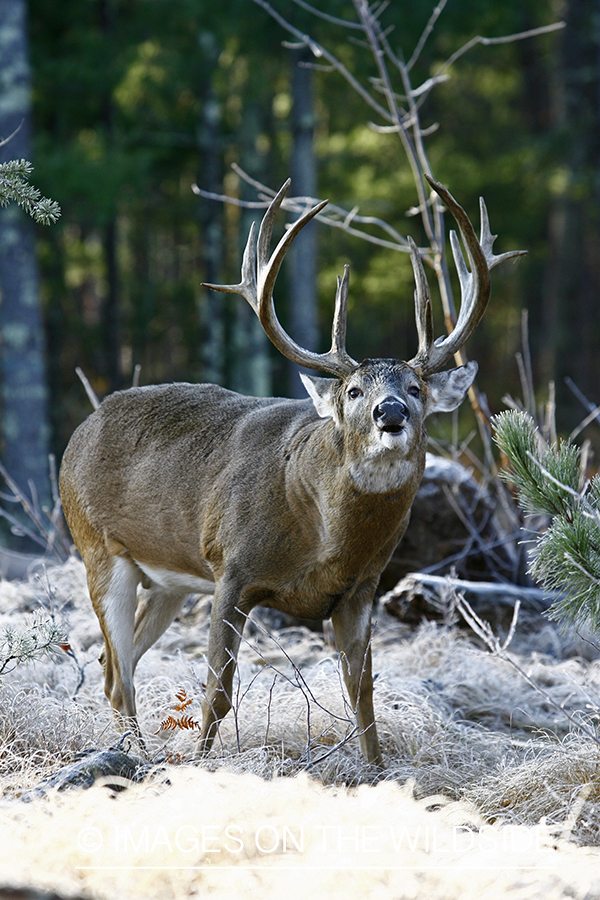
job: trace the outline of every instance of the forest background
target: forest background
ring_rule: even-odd
[[[248,394],[297,396],[302,389],[297,375],[266,341],[249,306],[236,295],[210,294],[201,281],[235,283],[250,222],[263,213],[202,198],[191,187],[254,201],[257,193],[237,175],[232,163],[275,190],[292,173],[292,192],[328,198],[336,205],[381,219],[423,243],[421,220],[406,213],[418,202],[414,182],[396,134],[378,133],[368,125],[376,117],[342,78],[300,47],[283,46],[291,36],[254,0],[69,0],[0,0],[0,137],[6,138],[23,122],[20,131],[0,149],[1,159],[31,158],[34,184],[61,205],[61,220],[49,227],[34,224],[15,205],[0,211],[1,459],[18,484],[33,482],[40,496],[48,495],[47,453],[60,457],[71,433],[91,409],[74,369],[81,366],[99,396],[131,384],[135,365],[141,365],[141,382],[214,381]],[[447,0],[411,71],[414,86],[427,81],[474,35],[496,38],[564,20],[564,29],[514,42],[474,46],[445,71],[448,76],[424,97],[421,113],[431,167],[477,223],[477,197],[485,196],[498,252],[524,247],[529,256],[494,270],[491,306],[467,349],[480,365],[478,383],[494,413],[504,408],[502,396],[520,392],[515,353],[521,349],[521,310],[528,309],[533,373],[542,400],[555,379],[559,431],[567,435],[587,412],[564,382],[569,377],[593,404],[600,402],[600,6],[591,0]],[[300,343],[320,351],[327,348],[336,277],[351,262],[348,348],[353,357],[411,357],[416,349],[412,273],[408,256],[316,222],[313,228],[314,259],[310,264],[291,253],[276,287],[275,302],[284,325]],[[351,32],[290,0],[273,0],[273,7],[299,30],[318,39],[365,85],[375,73],[373,59]],[[429,21],[434,4],[391,1],[379,14],[395,52],[409,59]],[[321,14],[356,22],[352,0],[314,0]],[[436,332],[443,332],[443,315],[434,295]],[[293,302],[308,304],[308,319],[293,308]],[[315,321],[310,316],[312,280],[315,284]],[[600,439],[590,431],[599,459]]]

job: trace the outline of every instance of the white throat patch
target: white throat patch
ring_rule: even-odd
[[[386,453],[375,456],[367,457],[352,463],[349,469],[349,473],[353,483],[359,491],[367,493],[386,493],[402,489],[414,476],[416,468],[415,461],[404,458],[400,458],[395,454]]]

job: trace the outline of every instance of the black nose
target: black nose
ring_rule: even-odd
[[[396,432],[400,430],[408,419],[410,414],[407,405],[400,400],[393,398],[386,398],[373,409],[373,417],[376,424],[381,430],[391,432]]]

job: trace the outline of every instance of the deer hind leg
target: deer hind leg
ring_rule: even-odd
[[[94,608],[99,619],[105,642],[104,660],[105,678],[105,693],[114,709],[124,717],[135,719],[136,712],[133,678],[133,644],[137,586],[142,575],[134,564],[122,556],[113,556],[98,553],[91,566],[86,560],[90,594]]]
[[[133,672],[142,655],[153,645],[169,626],[181,609],[189,593],[188,589],[166,589],[152,582],[149,588],[144,590],[139,600],[135,618],[133,645]]]
[[[369,762],[383,769],[383,761],[375,724],[373,701],[373,684],[370,640],[371,636],[371,615],[374,589],[370,586],[358,592],[341,603],[334,611],[332,619],[337,648],[341,656],[344,678],[352,707],[356,713],[361,751]]]
[[[202,729],[200,741],[201,752],[208,752],[218,731],[219,723],[232,707],[232,687],[240,641],[246,617],[238,608],[240,592],[237,586],[221,582],[216,589],[212,607],[208,654],[208,675],[204,698],[202,704]]]

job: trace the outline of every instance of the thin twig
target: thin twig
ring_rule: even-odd
[[[22,119],[20,123],[14,131],[7,138],[0,140],[0,147],[2,147],[9,143],[16,135],[20,131],[24,124],[25,119]]]
[[[524,679],[538,693],[555,709],[561,713],[574,727],[587,735],[596,745],[600,746],[600,739],[594,731],[572,715],[543,688],[529,676],[525,670],[509,655],[506,649],[509,642],[508,637],[502,645],[490,625],[478,616],[460,593],[457,596],[456,607],[477,636],[484,642],[493,655],[510,664]],[[511,640],[514,633],[512,623],[509,635]]]
[[[585,496],[559,480],[549,472],[547,468],[543,465],[531,451],[526,451],[527,456],[540,470],[544,476],[546,478],[577,500],[583,507],[582,514],[594,520],[600,528],[600,517],[598,511],[589,502]]]
[[[349,29],[362,30],[362,26],[358,23],[338,18],[321,11],[305,2],[305,0],[293,0],[294,3],[317,17],[329,22]]]
[[[448,58],[436,73],[438,75],[442,74],[448,70],[454,63],[459,58],[475,46],[479,45],[488,46],[509,43],[522,40],[563,29],[567,24],[561,21],[553,24],[532,29],[526,31],[494,38],[489,38],[481,36],[475,36],[467,42]]]
[[[379,246],[403,252],[409,252],[407,239],[384,220],[377,217],[359,215],[355,206],[351,211],[330,203],[326,213],[319,213],[315,219]],[[191,189],[199,196],[247,209],[266,209],[275,192],[262,183],[255,180],[234,163],[232,169],[260,193],[265,193],[265,199],[254,201],[243,200],[228,195],[207,191],[194,184]],[[308,208],[319,204],[321,200],[309,197],[292,197],[284,199],[281,205],[283,209],[302,214]],[[379,227],[392,237],[394,241],[387,241],[362,230],[351,227],[351,222]],[[427,256],[423,256],[427,262]]]
[[[406,64],[407,71],[410,71],[413,66],[419,58],[420,54],[440,15],[446,5],[447,0],[440,0],[440,3],[434,9],[420,37],[410,58]]]
[[[95,410],[99,408],[100,402],[86,375],[80,367],[76,367],[75,371],[82,383],[89,399],[92,405]]]
[[[385,108],[376,101],[373,97],[340,61],[315,40],[304,34],[288,22],[265,0],[252,0],[260,6],[286,30],[294,35],[306,45],[317,58],[324,57],[365,101],[370,106],[387,121],[392,121],[391,117]]]
[[[278,647],[292,667],[296,680],[296,682],[278,668],[264,656],[259,647],[246,638],[236,627],[226,620],[224,620],[248,647],[254,651],[267,666],[276,672],[290,684],[306,690],[311,699],[317,707],[339,721],[347,721],[347,717],[341,717],[322,705],[315,697],[300,670],[278,639],[271,633],[257,620],[253,620],[253,624]],[[248,618],[247,614],[243,613],[241,614]],[[237,607],[236,611],[241,612]]]

